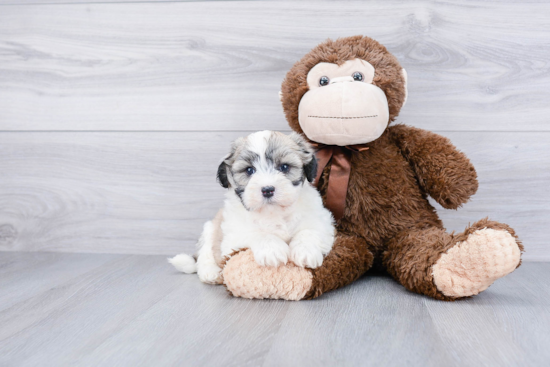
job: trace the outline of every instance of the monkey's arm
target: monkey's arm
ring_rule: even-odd
[[[470,197],[476,193],[478,187],[477,176],[475,169],[467,157],[452,144],[449,139],[428,131],[404,125],[390,126],[390,133],[404,156],[410,163],[418,179],[420,186],[441,205],[447,209],[456,209],[468,201]]]
[[[251,251],[247,249],[236,254],[227,260],[223,269],[224,284],[231,294],[237,297],[261,299],[265,298],[295,300],[315,298],[326,292],[342,287],[352,282],[361,276],[372,266],[374,257],[369,250],[365,240],[357,237],[341,234],[337,234],[332,250],[325,258],[321,266],[315,269],[309,269],[297,266],[291,263],[277,267],[261,266],[257,264]]]

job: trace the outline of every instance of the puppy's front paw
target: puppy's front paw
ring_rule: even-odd
[[[289,246],[280,238],[273,236],[269,236],[261,241],[260,243],[254,244],[251,248],[256,262],[262,266],[272,266],[276,267],[287,263],[289,255]]]
[[[322,265],[323,259],[323,254],[319,247],[310,241],[302,239],[295,238],[290,245],[290,258],[292,262],[298,266],[303,267],[307,267],[313,269],[318,267]]]

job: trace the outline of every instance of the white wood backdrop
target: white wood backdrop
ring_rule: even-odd
[[[480,190],[470,203],[458,211],[439,210],[449,230],[461,230],[469,223],[486,216],[513,225],[525,243],[527,260],[550,260],[546,231],[550,222],[550,35],[550,4],[524,1],[440,3],[421,1],[322,2],[168,2],[0,0],[0,250],[169,254],[191,250],[203,223],[220,207],[223,190],[215,182],[216,166],[232,139],[259,129],[288,130],[277,95],[283,76],[296,60],[323,39],[359,34],[370,35],[386,45],[408,71],[410,97],[398,121],[447,135],[475,163],[480,179]]]

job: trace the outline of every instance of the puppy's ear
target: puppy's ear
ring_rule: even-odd
[[[315,180],[318,166],[316,157],[313,155],[310,162],[305,165],[304,166],[304,172],[307,179],[307,180],[311,183]]]
[[[228,189],[231,185],[231,183],[227,173],[229,166],[233,164],[236,155],[237,149],[245,143],[246,139],[241,137],[235,140],[232,144],[230,153],[225,156],[223,160],[220,164],[218,168],[217,175],[217,179],[221,186]]]
[[[227,165],[224,159],[221,163],[218,168],[217,175],[217,180],[221,185],[221,186],[225,188],[229,188],[230,184],[227,175]]]
[[[309,162],[309,158],[313,155],[314,155],[314,150],[311,145],[307,142],[303,136],[295,132],[289,133],[289,137],[298,145],[299,151],[302,155],[306,158],[305,161]]]
[[[292,140],[298,145],[300,154],[304,163],[304,173],[306,177],[309,182],[313,182],[316,176],[317,170],[317,160],[314,153],[315,153],[313,147],[299,134],[294,132],[289,135]]]

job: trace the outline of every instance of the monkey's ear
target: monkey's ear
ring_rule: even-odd
[[[282,102],[283,99],[283,95],[282,91],[279,91],[278,93],[280,101]]]
[[[227,165],[224,159],[219,166],[217,172],[217,180],[220,184],[221,186],[225,188],[229,188],[230,184],[227,175]]]
[[[405,97],[402,105],[401,108],[405,105],[407,100],[408,94],[407,86],[408,82],[407,77],[407,73],[405,69],[403,67],[402,69],[402,73],[404,80],[404,85]]]
[[[304,172],[307,179],[312,184],[315,179],[317,174],[317,170],[318,166],[316,157],[313,155],[310,162],[305,165],[304,166]]]

